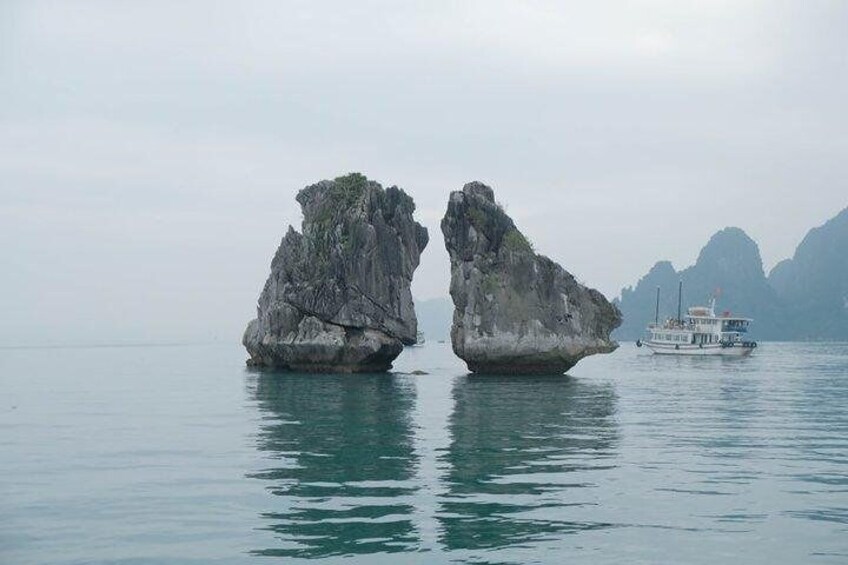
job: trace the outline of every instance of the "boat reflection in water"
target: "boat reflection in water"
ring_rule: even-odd
[[[258,555],[312,558],[343,555],[416,550],[419,542],[411,517],[413,508],[412,498],[417,488],[413,483],[417,459],[413,446],[413,430],[410,414],[415,402],[414,381],[391,375],[317,375],[260,373],[255,384],[254,396],[264,417],[257,442],[258,448],[279,459],[279,465],[249,476],[269,482],[268,490],[274,494],[274,507],[262,515],[279,543],[277,547],[253,551]]]
[[[597,512],[592,490],[605,473],[614,471],[619,433],[615,420],[616,398],[610,386],[587,383],[567,377],[498,377],[469,375],[456,380],[454,386],[454,411],[450,421],[451,443],[443,458],[447,468],[447,494],[441,497],[439,519],[442,526],[441,542],[448,550],[480,550],[519,545],[557,537],[564,533],[611,527]]]

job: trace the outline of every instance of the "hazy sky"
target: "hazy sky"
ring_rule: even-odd
[[[413,287],[418,298],[446,295],[449,269],[438,224],[451,191],[476,178],[493,186],[497,197],[539,250],[612,298],[661,258],[686,267],[712,233],[728,225],[742,226],[760,245],[767,269],[790,254],[806,232],[848,206],[848,1],[793,1],[464,2],[272,1],[2,2],[0,20],[0,344],[193,339],[237,339],[254,310],[273,253],[288,224],[301,222],[294,194],[307,184],[355,170],[412,194],[432,237]]]

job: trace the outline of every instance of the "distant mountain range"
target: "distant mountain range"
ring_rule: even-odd
[[[646,325],[654,319],[657,287],[661,288],[660,319],[677,315],[677,282],[683,281],[683,308],[697,304],[706,304],[711,296],[718,295],[717,309],[754,318],[753,334],[761,340],[848,340],[848,208],[823,225],[810,231],[798,247],[793,258],[782,261],[766,277],[757,244],[740,228],[725,228],[714,235],[701,251],[695,264],[678,272],[668,261],[660,261],[633,287],[624,288],[617,302],[624,316],[624,322],[614,335],[618,340],[634,340],[642,336]]]
[[[768,280],[782,301],[782,305],[792,322],[784,335],[787,339],[818,340],[823,339],[848,340],[848,208],[821,226],[812,229],[801,242],[792,258],[783,261],[772,269]]]

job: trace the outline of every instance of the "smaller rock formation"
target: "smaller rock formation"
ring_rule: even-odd
[[[466,362],[470,371],[482,373],[521,374],[564,373],[585,356],[613,351],[618,345],[608,336],[621,322],[620,313],[599,291],[581,286],[571,274],[545,256],[537,255],[528,241],[496,202],[491,187],[474,181],[451,194],[446,214],[441,225],[451,263],[450,293],[455,306],[451,337],[454,352]]]
[[[319,372],[364,372],[388,370],[403,348],[416,342],[417,326],[410,286],[422,252],[428,242],[427,230],[413,219],[414,201],[402,190],[394,186],[386,188],[355,173],[329,181],[323,181],[302,189],[296,197],[304,216],[301,234],[290,227],[273,258],[270,275],[258,301],[257,317],[248,324],[242,341],[250,356],[247,364],[289,370]]]

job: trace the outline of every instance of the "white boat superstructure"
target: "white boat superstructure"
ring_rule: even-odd
[[[757,342],[744,339],[752,319],[732,316],[728,311],[716,316],[714,298],[708,307],[696,306],[689,308],[686,315],[681,317],[678,307],[678,318],[671,318],[662,323],[655,322],[647,327],[647,339],[637,341],[637,346],[645,346],[655,354],[670,355],[714,356],[745,356],[751,354],[757,346]]]

